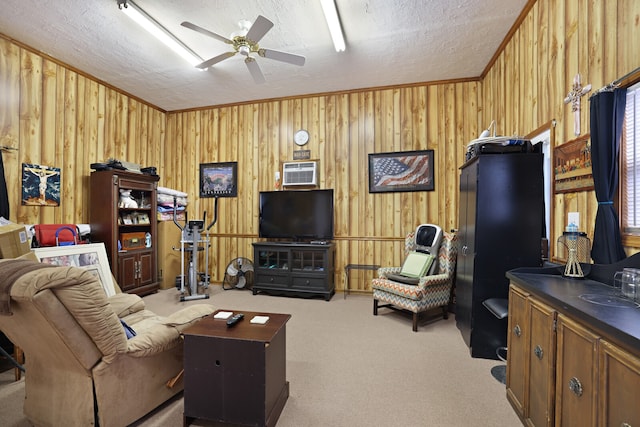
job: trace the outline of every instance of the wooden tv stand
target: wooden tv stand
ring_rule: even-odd
[[[277,242],[254,242],[254,275],[253,294],[260,292],[302,297],[313,296],[322,296],[328,302],[335,293],[334,276],[334,265],[335,247],[333,243],[320,244]]]

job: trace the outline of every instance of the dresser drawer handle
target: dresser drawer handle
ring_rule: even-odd
[[[540,345],[536,345],[536,346],[534,349],[534,353],[536,357],[540,360],[542,360],[544,353],[544,352]]]
[[[574,377],[569,380],[569,389],[575,394],[580,397],[583,393],[583,388],[581,382],[575,377]]]
[[[519,325],[516,325],[514,328],[514,334],[518,337],[520,337],[522,333],[521,329]]]

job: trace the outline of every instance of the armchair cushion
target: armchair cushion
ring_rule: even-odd
[[[136,336],[130,339],[127,343],[127,354],[136,357],[143,357],[167,350],[182,343],[181,334],[184,329],[204,317],[210,314],[213,310],[212,306],[203,304],[196,304],[182,309],[166,317],[159,316],[147,309],[136,312],[124,317],[123,320],[136,331]]]
[[[393,274],[391,273],[386,275],[388,279],[393,281],[398,282],[409,285],[413,285],[414,286],[419,284],[419,278],[415,277],[408,277],[401,274]]]
[[[136,332],[136,335],[127,341],[127,345],[126,354],[133,357],[145,357],[164,352],[182,343],[179,332],[173,328],[163,324],[163,319],[148,310],[142,312],[136,313],[134,316],[138,317],[137,322],[133,323],[129,319],[125,320]]]
[[[426,274],[434,260],[434,256],[430,254],[415,251],[411,251],[407,256],[401,269],[400,274],[402,276],[413,278],[418,278]]]
[[[448,274],[440,274],[436,275],[419,277],[417,285],[398,282],[388,275],[384,278],[374,279],[375,282],[374,289],[379,289],[403,298],[414,300],[422,300],[427,293],[435,292],[440,287],[444,286],[447,293],[450,289],[449,278]]]
[[[145,304],[141,297],[134,294],[122,293],[118,293],[108,298],[109,304],[118,317],[122,318],[145,309]]]
[[[175,327],[180,332],[181,332],[196,321],[203,317],[208,316],[212,311],[211,306],[200,304],[184,308],[186,309],[179,310],[165,318],[163,323],[166,325]]]

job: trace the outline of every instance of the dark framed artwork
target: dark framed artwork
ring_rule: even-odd
[[[221,162],[219,163],[208,163],[200,164],[200,173],[199,177],[200,189],[200,197],[204,198],[209,197],[237,197],[237,162]]]
[[[587,134],[554,148],[553,156],[554,166],[554,174],[553,187],[554,193],[564,193],[591,190],[595,188],[592,173],[590,134]]]
[[[60,206],[60,168],[35,164],[22,163],[22,205],[45,206]]]
[[[369,153],[369,193],[387,192],[434,191],[434,150],[422,150],[420,151],[392,152],[388,153]]]

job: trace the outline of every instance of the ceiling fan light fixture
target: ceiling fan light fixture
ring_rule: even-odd
[[[254,53],[261,57],[296,65],[301,66],[305,64],[305,57],[300,55],[278,51],[271,49],[260,48],[258,43],[273,26],[273,22],[259,14],[255,21],[250,26],[244,36],[233,36],[229,39],[185,20],[181,25],[192,30],[202,34],[233,46],[233,51],[223,53],[196,65],[196,68],[205,69],[233,56],[238,53],[245,57],[244,61],[255,82],[259,84],[264,83],[265,79],[258,63],[250,54]],[[241,21],[240,26],[247,27],[248,21]]]
[[[337,10],[335,3],[335,0],[320,0],[323,11],[334,45],[336,52],[341,52],[346,50],[345,42],[343,32]]]
[[[192,65],[196,65],[204,61],[201,58],[187,46],[131,0],[117,0],[119,9],[135,22]]]

